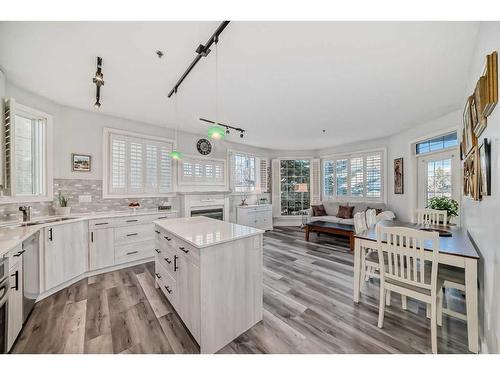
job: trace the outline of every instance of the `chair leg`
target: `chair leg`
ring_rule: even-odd
[[[361,250],[361,280],[365,280],[366,276],[366,251],[363,247]]]
[[[431,344],[432,352],[433,354],[437,354],[437,326],[436,322],[437,316],[437,306],[436,302],[435,302],[431,304]]]
[[[431,317],[431,308],[430,304],[426,304],[426,317],[430,319]]]
[[[386,292],[386,304],[387,306],[391,306],[391,291],[389,290],[387,291]]]
[[[442,326],[442,321],[443,299],[444,301],[443,294],[443,290],[442,288],[438,291],[437,298],[437,310],[436,308],[437,316],[437,324],[438,326]]]
[[[385,309],[385,299],[386,293],[382,284],[380,287],[380,292],[379,309],[378,326],[379,328],[383,328],[384,315]]]
[[[405,295],[401,295],[402,304],[402,308],[403,310],[407,310],[407,297]]]

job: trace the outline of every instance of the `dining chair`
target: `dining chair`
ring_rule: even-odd
[[[366,281],[373,277],[378,278],[378,271],[379,265],[377,252],[371,249],[366,249],[363,259],[364,265],[363,270],[364,270],[362,278]],[[368,228],[369,228],[377,224],[376,209],[369,209],[365,211],[366,220],[366,224]]]
[[[414,220],[417,224],[432,225],[447,225],[447,210],[439,210],[424,208],[426,209],[415,209],[414,214]]]
[[[433,353],[437,353],[437,307],[440,303],[438,289],[438,268],[439,236],[438,232],[428,232],[402,227],[391,227],[377,226],[377,235],[380,276],[380,293],[378,327],[383,328],[385,308],[385,300],[387,291],[395,292],[421,301],[431,305],[431,347]],[[429,251],[424,250],[424,243]]]
[[[365,213],[366,219],[366,223],[367,227],[370,227],[376,224],[377,222],[377,220],[376,215],[377,217],[376,210],[374,209],[367,209]]]

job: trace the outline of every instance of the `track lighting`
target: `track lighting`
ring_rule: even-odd
[[[99,109],[101,105],[100,102],[100,89],[104,84],[104,80],[102,70],[101,71],[102,65],[102,59],[101,57],[97,57],[97,68],[95,76],[93,79],[93,82],[96,86],[96,101],[94,105],[95,108]]]
[[[243,138],[244,137],[244,133],[242,131],[240,134],[240,138]]]
[[[226,127],[226,134],[229,135],[230,133],[230,131],[228,127]]]

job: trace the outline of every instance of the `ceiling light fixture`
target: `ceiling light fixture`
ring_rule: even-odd
[[[94,105],[95,109],[99,109],[101,105],[100,100],[100,89],[104,84],[104,80],[102,70],[102,58],[98,56],[97,59],[97,68],[95,76],[93,79],[93,82],[96,86],[96,101]]]
[[[217,48],[218,42],[218,36],[216,36],[214,40],[215,46],[215,121],[213,126],[209,128],[207,134],[209,138],[217,140],[224,139],[226,135],[224,128],[220,126],[221,125],[217,122],[218,116],[218,46]]]
[[[218,122],[217,122],[203,118],[199,118],[200,121],[203,121],[213,125],[213,126],[210,127],[208,131],[210,132],[212,128],[221,128],[223,133],[225,127],[225,134],[229,134],[231,129],[232,130],[233,130],[240,133],[240,138],[244,138],[245,129],[240,128]]]
[[[174,146],[173,150],[169,153],[169,156],[173,159],[178,160],[182,159],[183,155],[181,152],[176,150],[177,146],[177,129],[178,127],[177,122],[178,124],[177,117],[177,90],[175,91],[174,104],[174,119],[175,123],[174,138]]]

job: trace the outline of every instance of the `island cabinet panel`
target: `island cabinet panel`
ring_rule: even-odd
[[[210,237],[208,246],[198,247],[185,238],[193,239],[197,235],[183,237],[168,228],[168,222],[163,225],[156,224],[155,230],[156,234],[156,286],[161,289],[200,346],[201,353],[215,353],[262,319],[262,230],[252,235],[218,243]],[[167,289],[167,285],[174,286]],[[220,225],[232,225],[227,223]]]

